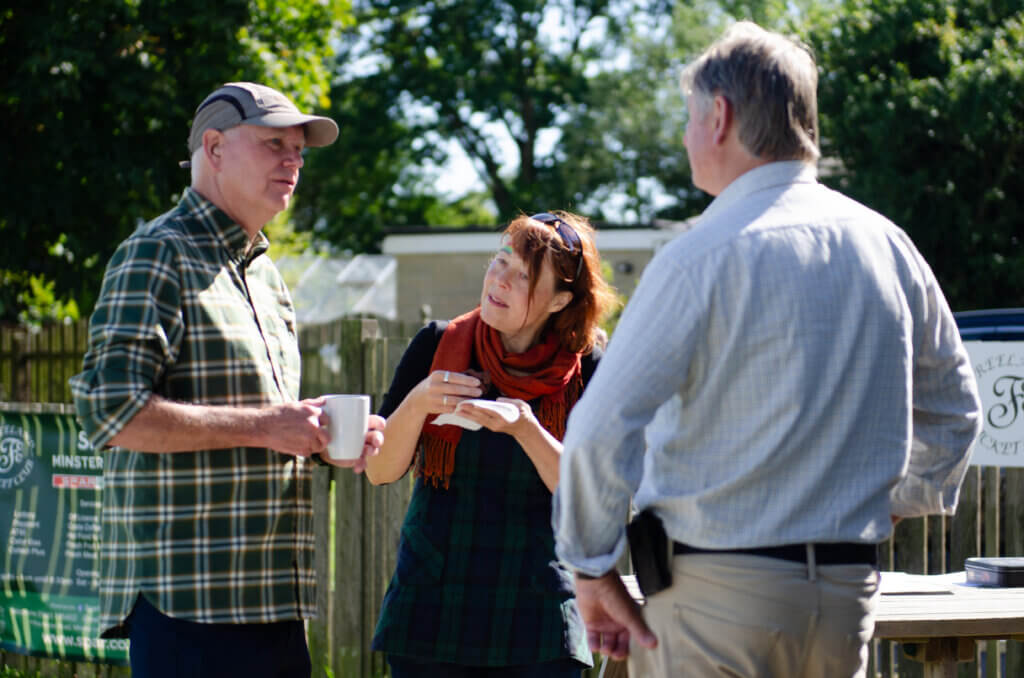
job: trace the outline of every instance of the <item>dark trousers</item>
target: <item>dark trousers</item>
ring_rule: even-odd
[[[389,654],[387,660],[391,669],[391,678],[576,678],[580,678],[584,666],[576,660],[566,659],[530,665],[503,667],[489,667],[465,666],[452,664],[423,662]]]
[[[303,624],[300,620],[260,624],[208,624],[186,621],[166,616],[140,595],[128,619],[130,645],[129,654],[132,678],[222,678],[230,676],[244,676],[248,678],[310,678],[311,666]]]

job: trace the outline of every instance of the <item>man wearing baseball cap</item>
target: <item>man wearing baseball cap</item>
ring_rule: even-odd
[[[176,676],[310,676],[310,664],[303,623],[316,609],[310,467],[329,440],[322,398],[299,400],[299,354],[294,310],[288,290],[266,253],[268,242],[261,228],[288,205],[298,180],[305,147],[329,146],[339,135],[333,119],[302,114],[286,96],[264,85],[239,82],[218,87],[197,108],[188,142],[191,183],[175,208],[141,227],[119,246],[109,263],[98,302],[90,321],[90,343],[81,373],[70,379],[79,419],[94,446],[109,449],[105,457],[100,591],[103,637],[128,637],[133,678]],[[362,458],[354,462],[332,462],[362,471],[366,454],[375,454],[382,441],[383,419],[372,415]]]

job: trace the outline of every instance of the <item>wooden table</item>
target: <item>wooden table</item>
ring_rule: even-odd
[[[883,571],[875,628],[875,637],[909,643],[919,643],[916,659],[924,664],[926,678],[955,678],[957,661],[972,661],[975,657],[975,644],[977,640],[1024,639],[1024,588],[985,588],[966,585],[963,571],[947,575],[911,575]]]
[[[980,640],[1011,639],[1024,640],[1024,588],[983,588],[966,585],[963,571],[947,575],[911,575],[895,572],[883,572],[875,625],[875,638],[918,644],[918,652],[914,659],[924,664],[926,678],[955,678],[957,661],[968,661],[975,659],[975,643]],[[601,678],[627,678],[626,663],[604,660],[600,674]],[[642,597],[632,575],[623,575],[623,580],[632,596],[642,604]]]

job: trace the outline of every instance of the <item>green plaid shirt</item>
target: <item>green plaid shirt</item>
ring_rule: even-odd
[[[251,245],[247,234],[222,211],[189,188],[176,208],[144,225],[122,243],[109,262],[99,300],[90,322],[90,342],[82,372],[71,379],[77,414],[93,445],[100,449],[128,423],[154,392],[173,401],[210,405],[261,406],[298,399],[300,371],[294,309],[288,292],[271,260],[261,256],[269,245],[261,232]],[[259,623],[315,616],[314,542],[311,498],[311,466],[304,460],[262,448],[238,448],[155,455],[111,447],[104,468],[101,623],[107,637],[123,634],[122,624],[140,592],[168,616],[199,622]]]

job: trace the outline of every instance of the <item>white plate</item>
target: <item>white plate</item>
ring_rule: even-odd
[[[471,399],[464,402],[483,408],[491,410],[503,417],[507,422],[512,423],[518,419],[519,411],[514,404],[481,399]],[[478,423],[453,412],[440,415],[431,423],[438,426],[445,425],[454,425],[470,430],[477,430],[482,427]]]

